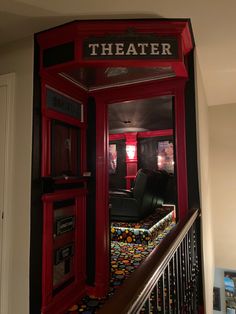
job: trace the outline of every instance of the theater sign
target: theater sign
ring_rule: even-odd
[[[83,57],[86,59],[154,59],[178,59],[178,42],[176,37],[161,37],[154,34],[141,34],[130,31],[121,35],[109,35],[102,37],[94,37],[85,39],[83,46]]]

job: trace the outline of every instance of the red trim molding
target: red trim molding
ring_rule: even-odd
[[[146,138],[157,137],[172,136],[173,134],[173,129],[166,129],[164,130],[160,130],[144,132],[139,132],[137,135],[138,138]]]
[[[110,134],[109,137],[109,141],[113,141],[125,139],[125,133],[121,134]]]
[[[109,216],[108,193],[108,172],[107,168],[108,162],[108,146],[109,142],[108,137],[107,105],[103,97],[96,97],[96,172],[96,263],[95,286],[94,294],[98,297],[104,296],[108,291],[110,276],[110,225]]]
[[[143,138],[160,137],[169,136],[173,136],[173,129],[167,129],[163,130],[148,131],[144,132],[137,132],[137,138]],[[121,140],[126,138],[129,133],[120,133],[118,134],[110,134],[109,137],[109,141]]]

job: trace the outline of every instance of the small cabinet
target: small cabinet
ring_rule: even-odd
[[[43,230],[43,277],[42,275],[43,284],[42,313],[63,313],[69,304],[73,303],[83,295],[85,291],[85,219],[86,197],[86,188],[64,191],[56,191],[52,193],[44,194],[42,198],[43,202],[43,215],[44,219]]]

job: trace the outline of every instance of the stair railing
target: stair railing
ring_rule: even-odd
[[[175,226],[172,230],[150,254],[143,262],[138,269],[133,272],[130,277],[126,279],[124,283],[106,303],[102,307],[98,313],[103,314],[152,313],[169,314],[191,314],[198,313],[200,304],[202,306],[202,286],[200,264],[200,217],[199,210],[192,210],[186,218]]]

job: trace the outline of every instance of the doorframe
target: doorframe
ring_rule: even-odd
[[[97,112],[96,117],[96,176],[97,180],[96,189],[96,206],[97,210],[96,219],[96,272],[95,279],[96,287],[93,293],[98,297],[105,295],[108,291],[110,276],[110,222],[109,218],[108,189],[108,173],[107,169],[108,163],[108,150],[109,140],[108,117],[107,118],[109,104],[114,103],[118,103],[123,101],[152,98],[169,95],[174,97],[174,114],[175,146],[179,148],[176,149],[177,193],[178,202],[177,213],[178,220],[182,220],[186,216],[188,209],[187,165],[186,155],[185,112],[185,103],[184,94],[186,78],[177,78],[175,77],[164,80],[142,83],[132,86],[122,86],[119,88],[110,89],[110,94],[105,90],[96,91],[90,94],[96,99]]]
[[[14,150],[13,142],[14,120],[14,115],[13,108],[14,110],[15,92],[15,73],[10,73],[8,74],[0,75],[0,87],[5,85],[7,89],[6,100],[6,124],[5,147],[5,159],[4,161],[5,165],[4,188],[3,212],[1,212],[1,216],[3,213],[2,233],[1,246],[2,246],[0,259],[2,260],[1,265],[0,273],[1,277],[0,282],[0,313],[8,314],[9,308],[10,280],[10,262],[12,254],[12,205],[11,207],[12,202],[13,180],[12,182],[13,174],[13,148]]]

